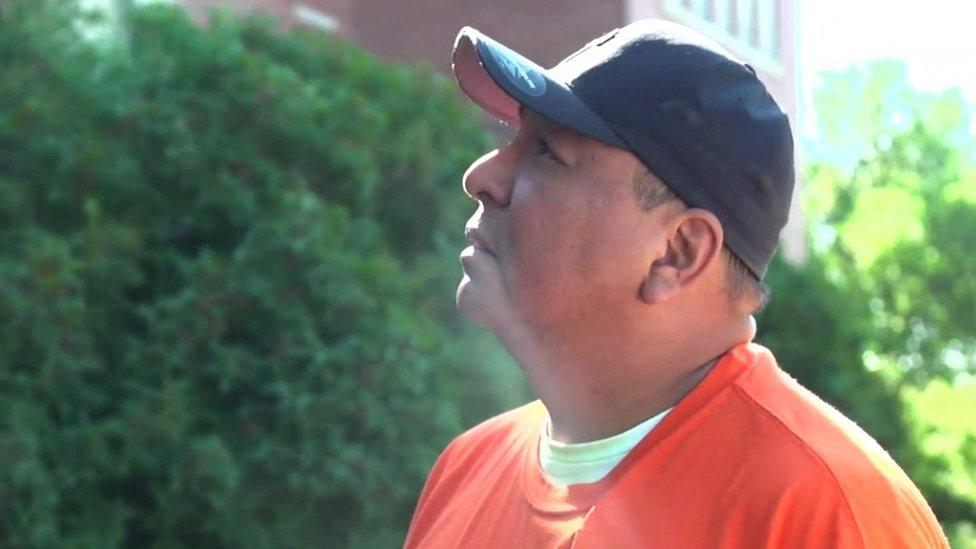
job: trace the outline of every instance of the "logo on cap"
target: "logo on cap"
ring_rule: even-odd
[[[529,96],[536,97],[543,95],[546,89],[546,82],[543,76],[532,66],[515,56],[496,51],[495,58],[508,79],[521,91]]]

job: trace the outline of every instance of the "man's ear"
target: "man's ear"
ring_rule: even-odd
[[[640,290],[640,296],[643,301],[649,304],[661,303],[670,299],[696,280],[719,258],[724,236],[720,222],[711,212],[698,208],[689,208],[678,214],[668,226],[668,237],[664,253],[653,260]]]

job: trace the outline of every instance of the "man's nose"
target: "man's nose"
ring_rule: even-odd
[[[473,163],[464,174],[462,181],[462,186],[466,194],[482,203],[486,206],[507,207],[510,203],[515,174],[515,170],[510,159],[502,152],[495,150],[483,156]]]

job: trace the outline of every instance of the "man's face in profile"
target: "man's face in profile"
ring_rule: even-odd
[[[480,158],[467,170],[462,181],[465,192],[479,202],[478,210],[467,223],[469,239],[475,244],[461,252],[464,274],[457,291],[458,308],[476,321],[495,331],[524,323],[541,326],[579,322],[589,324],[608,315],[623,316],[634,309],[637,293],[655,252],[664,246],[662,229],[667,207],[644,212],[634,196],[633,181],[644,168],[633,154],[574,132],[524,108],[522,123],[512,142]]]

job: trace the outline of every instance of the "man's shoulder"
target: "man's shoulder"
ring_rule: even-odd
[[[755,464],[773,484],[770,488],[783,487],[796,494],[797,483],[806,485],[806,492],[815,493],[821,502],[828,499],[844,508],[865,542],[888,539],[889,535],[914,529],[919,536],[933,540],[940,535],[935,518],[920,492],[887,452],[866,432],[836,409],[805,388],[779,368],[768,351],[759,347],[760,359],[733,383],[737,403],[742,415],[752,418],[747,422],[752,432],[745,437],[755,448]]]
[[[453,461],[466,459],[472,456],[484,456],[491,453],[492,448],[515,447],[517,442],[524,441],[529,437],[538,435],[546,410],[541,401],[535,400],[487,419],[454,438],[445,450],[444,455],[449,454]]]
[[[534,401],[490,418],[464,432],[453,439],[439,455],[430,473],[420,502],[422,506],[433,496],[451,497],[461,486],[476,490],[486,482],[485,473],[491,470],[495,481],[499,480],[501,474],[515,471],[532,437],[534,421],[540,422],[534,429],[537,436],[546,410],[540,401]]]
[[[843,489],[852,488],[844,483],[849,478],[864,481],[872,478],[886,479],[890,482],[910,482],[888,454],[869,434],[835,408],[801,385],[777,366],[770,353],[768,360],[760,360],[734,382],[733,386],[744,408],[767,427],[758,433],[775,444],[807,457],[803,462],[807,466],[821,470],[825,474],[837,477]]]

